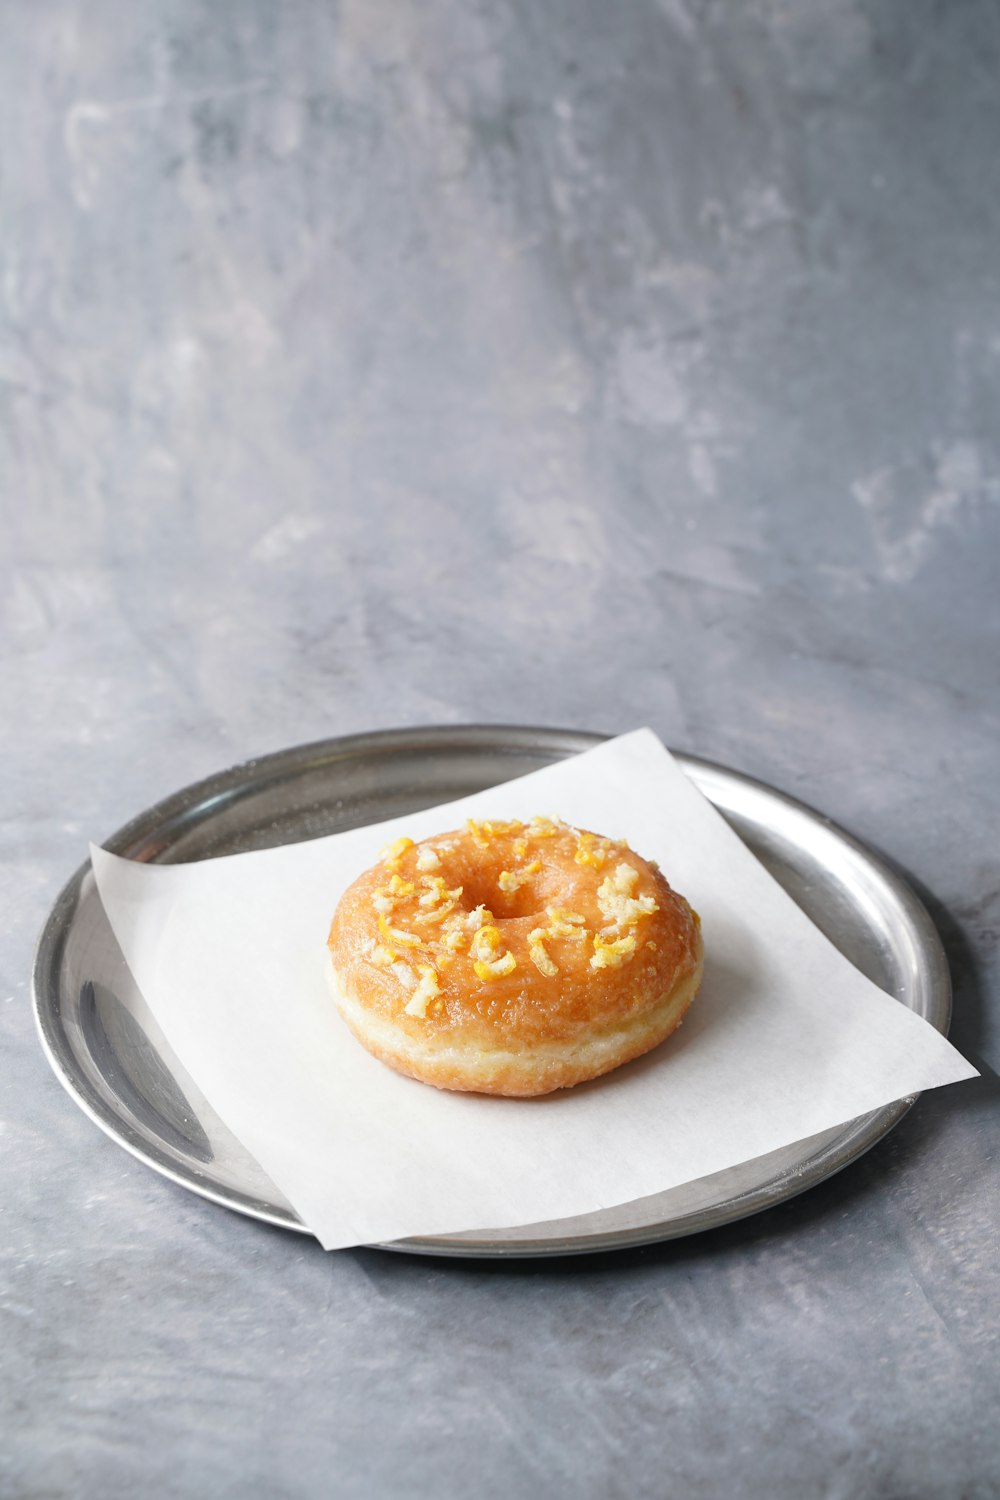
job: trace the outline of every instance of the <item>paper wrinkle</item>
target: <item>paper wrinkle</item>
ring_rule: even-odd
[[[975,1070],[927,1023],[872,984],[819,932],[688,779],[651,730],[643,729],[511,782],[433,809],[313,841],[183,865],[146,865],[91,848],[99,893],[127,964],[171,1047],[218,1114],[326,1248],[558,1220],[647,1197],[764,1155],[921,1090],[976,1076]],[[418,840],[460,826],[466,818],[529,818],[537,812],[628,841],[701,913],[706,949],[704,984],[681,1029],[653,1052],[600,1080],[536,1100],[520,1100],[445,1093],[393,1073],[366,1053],[339,1021],[325,983],[326,934],[340,894],[402,832]]]

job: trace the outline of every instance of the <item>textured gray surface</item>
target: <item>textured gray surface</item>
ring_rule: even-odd
[[[998,681],[1000,497],[1000,19],[992,2],[622,0],[239,3],[0,3],[0,498],[4,518],[0,1175],[0,1493],[10,1496],[777,1496],[984,1497],[1000,1494],[997,1228]],[[292,742],[380,725],[482,719],[622,729],[649,721],[669,743],[737,765],[815,804],[901,863],[929,896],[955,967],[957,1043],[983,1067],[983,1081],[926,1097],[893,1135],[850,1172],[767,1216],[685,1243],[590,1263],[494,1269],[320,1250],[197,1201],[131,1161],[76,1111],[49,1074],[34,1037],[26,991],[33,937],[82,848],[170,789],[232,761]]]

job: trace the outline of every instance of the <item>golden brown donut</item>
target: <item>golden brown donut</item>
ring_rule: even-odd
[[[616,841],[544,817],[528,822],[468,822],[465,828],[423,840],[399,839],[347,889],[337,907],[328,937],[331,988],[343,1020],[368,1051],[399,1072],[444,1089],[516,1096],[540,1095],[596,1077],[656,1047],[680,1022],[698,989],[703,970],[699,918],[655,866]]]

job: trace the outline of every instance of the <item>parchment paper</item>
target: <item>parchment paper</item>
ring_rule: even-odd
[[[183,865],[143,865],[90,849],[101,899],[130,969],[171,1046],[213,1106],[327,1249],[412,1236],[511,1226],[577,1215],[653,1194],[775,1150],[921,1090],[977,1075],[938,1032],[859,973],[793,903],[682,772],[651,730],[639,730],[556,765],[444,807],[310,842]],[[619,838],[653,860],[701,914],[706,948],[705,983],[682,1028],[656,1051],[601,1080],[534,1101],[444,1093],[395,1074],[364,1052],[337,1017],[324,978],[325,937],[340,894],[402,832],[417,840],[459,826],[467,816],[525,819],[541,812]]]

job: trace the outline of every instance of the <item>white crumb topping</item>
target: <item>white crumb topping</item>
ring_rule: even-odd
[[[507,950],[501,952],[502,939],[497,927],[485,926],[475,933],[470,946],[476,975],[483,980],[491,980],[510,973],[516,968],[516,960],[513,953]]]
[[[659,908],[651,894],[636,897],[632,895],[638,880],[638,870],[623,861],[615,868],[614,872],[606,877],[598,889],[598,906],[606,921],[614,926],[623,927],[635,924],[641,916],[655,912]]]
[[[420,965],[420,978],[412,995],[404,1008],[405,1013],[420,1018],[426,1017],[429,1002],[440,994],[437,971],[430,965]]]
[[[519,871],[502,871],[498,878],[498,884],[501,891],[510,894],[515,892],[541,870],[541,862],[536,859]]]
[[[594,952],[590,960],[590,966],[595,969],[616,968],[631,959],[635,952],[636,944],[635,934],[629,934],[617,940],[609,942],[603,939],[599,934],[594,934]]]
[[[544,940],[547,935],[546,929],[538,928],[529,932],[529,956],[536,967],[545,977],[553,977],[560,971],[544,947]]]

